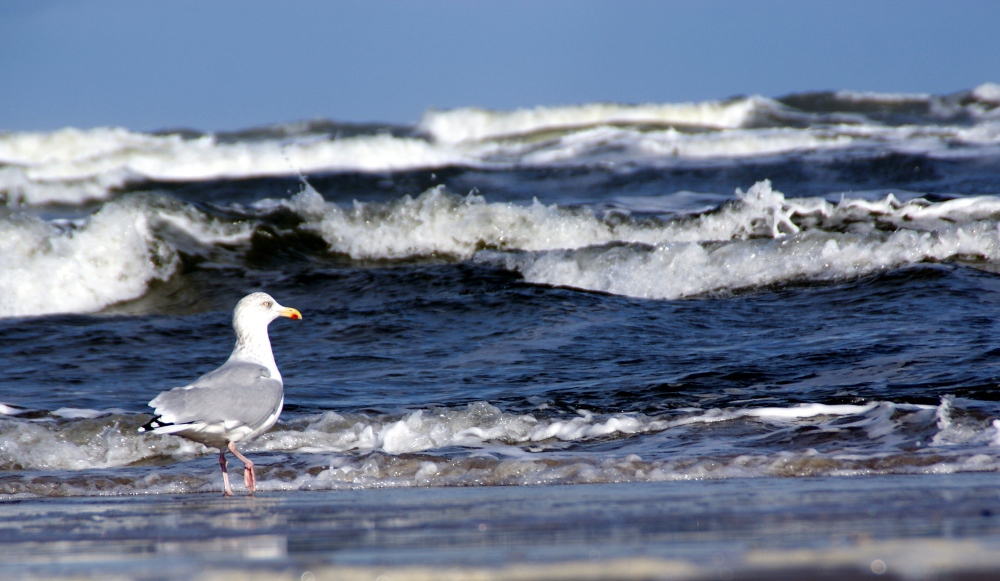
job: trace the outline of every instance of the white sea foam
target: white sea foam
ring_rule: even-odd
[[[886,127],[874,125],[828,125],[805,128],[757,128],[719,131],[707,133],[688,133],[671,129],[653,131],[616,127],[594,127],[559,136],[542,144],[510,144],[504,146],[504,158],[526,166],[572,166],[615,163],[644,164],[656,167],[669,167],[697,162],[702,163],[730,164],[739,159],[774,156],[799,152],[819,162],[850,150],[856,155],[860,152],[876,155],[892,152],[926,155],[933,158],[947,158],[996,155],[1000,144],[1000,122],[981,122],[971,127],[951,126],[918,126]]]
[[[833,96],[838,99],[853,101],[865,101],[891,103],[925,103],[931,100],[934,96],[924,93],[884,93],[864,91],[858,91],[842,90],[834,93]]]
[[[10,201],[32,204],[55,202],[75,203],[105,197],[110,190],[140,177],[131,173],[125,160],[132,156],[144,156],[167,155],[184,146],[184,140],[177,136],[157,136],[134,132],[119,128],[98,128],[87,130],[67,128],[49,133],[29,132],[0,134],[0,167],[0,188],[0,198],[6,198]]]
[[[7,416],[12,416],[10,417],[21,415],[29,411],[29,409],[11,405],[0,402],[0,415]]]
[[[150,198],[136,197],[129,200],[108,203],[94,215],[77,222],[49,222],[27,215],[0,218],[0,317],[89,312],[96,311],[114,303],[138,297],[145,293],[151,281],[168,279],[178,269],[179,259],[175,247],[157,232],[167,226],[204,244],[248,239],[251,229],[249,225],[224,225],[208,219],[191,208],[173,204],[157,204]]]
[[[48,133],[36,132],[16,132],[0,133],[0,163],[30,166],[34,165],[58,162],[72,162],[89,159],[98,159],[131,151],[170,150],[180,145],[184,141],[178,136],[157,136],[136,132],[132,132],[122,128],[98,128],[87,130],[72,128],[66,128]]]
[[[610,165],[621,163],[666,166],[687,163],[733,164],[745,158],[796,153],[833,156],[849,150],[856,155],[878,155],[893,151],[941,157],[996,156],[1000,151],[1000,108],[988,106],[996,87],[986,83],[970,93],[979,101],[963,106],[937,97],[840,93],[838,99],[902,103],[924,100],[935,107],[948,109],[932,116],[946,121],[889,127],[858,114],[830,117],[800,112],[765,97],[752,97],[697,103],[632,105],[596,104],[503,111],[464,109],[427,112],[415,130],[427,138],[368,133],[339,139],[306,133],[287,135],[294,128],[276,132],[280,137],[220,139],[210,134],[191,139],[177,135],[149,135],[119,128],[65,129],[48,133],[0,133],[0,200],[13,204],[80,203],[109,197],[114,190],[149,181],[181,182],[294,175],[298,172],[388,172],[463,166],[488,168]],[[968,114],[976,123],[947,124],[948,115]],[[707,131],[689,131],[691,126],[711,129]]]
[[[668,165],[691,160],[729,160],[736,158],[768,156],[797,151],[839,150],[858,145],[858,140],[849,135],[834,132],[785,128],[726,130],[709,133],[686,133],[671,129],[659,131],[641,131],[633,129],[603,126],[578,131],[561,136],[541,146],[524,144],[517,157],[517,163],[527,166],[576,166],[590,163],[639,162],[655,165]],[[506,147],[508,159],[517,149],[510,144]]]
[[[151,231],[147,214],[136,209],[111,204],[98,212],[81,228],[62,229],[37,219],[26,217],[16,220],[0,220],[0,316],[21,316],[65,312],[84,312],[97,310],[111,303],[140,296],[152,280],[165,280],[176,270],[178,259],[172,248],[156,240]]]
[[[650,244],[730,240],[759,235],[779,236],[784,232],[799,232],[790,218],[833,211],[830,204],[821,199],[787,200],[766,181],[736,195],[742,203],[719,212],[704,214],[695,220],[652,224],[604,219],[589,208],[564,208],[535,201],[528,206],[511,203],[490,203],[480,195],[456,196],[438,186],[415,198],[406,197],[390,204],[356,202],[349,208],[323,202],[322,196],[310,187],[284,204],[311,221],[304,228],[316,231],[327,241],[332,251],[344,253],[356,259],[388,259],[435,255],[448,255],[466,259],[482,249],[534,251],[581,248],[617,242]]]
[[[158,456],[167,456],[179,459],[188,458],[208,451],[203,446],[177,438],[166,440],[146,441],[134,435],[134,416],[125,416],[92,410],[76,410],[69,417],[70,422],[38,421],[5,421],[0,427],[0,471],[13,470],[79,470],[120,467]],[[57,413],[55,417],[67,417]]]
[[[41,204],[53,202],[74,203],[107,197],[111,190],[131,183],[151,180],[173,182],[293,175],[297,173],[344,171],[383,172],[439,167],[473,162],[479,156],[447,146],[433,145],[422,139],[397,137],[389,135],[366,135],[333,140],[325,139],[273,140],[221,143],[210,135],[194,139],[183,139],[176,135],[154,136],[117,129],[97,129],[86,131],[68,129],[48,134],[26,133],[0,134],[0,173],[0,197],[16,203]]]
[[[947,397],[937,406],[876,402],[863,405],[808,404],[765,408],[686,409],[656,416],[633,413],[601,414],[583,410],[565,417],[507,413],[484,401],[457,408],[431,408],[398,415],[339,414],[331,413],[293,418],[242,449],[257,457],[262,490],[361,487],[568,483],[888,473],[942,473],[1000,469],[995,450],[1000,440],[1000,420],[979,419],[961,410],[958,401]],[[179,464],[153,470],[131,467],[108,480],[108,473],[81,477],[45,475],[54,470],[83,472],[127,467],[159,458],[183,461],[214,454],[212,450],[174,436],[152,436],[135,431],[146,416],[77,410],[61,421],[9,419],[0,424],[0,467],[7,471],[0,479],[0,494],[88,494],[201,491],[220,488],[216,461],[200,460],[198,469]],[[608,449],[598,453],[562,454],[560,442],[585,442],[597,439],[619,442],[620,452]],[[658,433],[656,446],[643,446],[642,437]],[[819,448],[812,436],[823,433],[828,443]]]
[[[829,94],[836,102],[869,105],[888,105],[887,112],[891,112],[893,108],[902,106],[901,111],[905,113],[923,112],[933,118],[945,119],[966,116],[976,119],[992,118],[997,115],[996,105],[1000,104],[1000,91],[995,83],[985,83],[969,91],[943,96],[920,93],[884,93],[844,90]]]
[[[469,259],[479,248],[518,249],[532,250],[570,247],[607,242],[617,239],[616,227],[604,222],[587,209],[569,210],[536,202],[527,206],[510,203],[489,203],[480,195],[461,197],[448,193],[442,188],[434,188],[414,199],[408,196],[391,204],[355,202],[349,209],[332,203],[323,205],[321,196],[313,190],[302,192],[289,201],[288,207],[314,220],[306,227],[323,236],[332,251],[347,254],[356,259],[393,259],[417,256],[445,255]],[[628,231],[640,235],[641,228],[625,226]]]
[[[679,125],[715,128],[739,128],[747,124],[758,111],[782,108],[777,102],[763,97],[750,97],[730,100],[693,103],[628,105],[603,103],[556,107],[540,107],[510,111],[493,111],[475,108],[465,108],[442,111],[428,111],[421,119],[417,128],[438,143],[455,143],[484,140],[556,130],[616,124]]]
[[[936,421],[942,439],[931,444],[941,446],[967,443],[974,438],[955,438],[952,426],[940,423],[948,412],[948,400],[937,406],[875,402],[863,405],[804,404],[787,407],[687,410],[664,416],[651,417],[640,414],[597,414],[583,409],[570,417],[537,417],[531,414],[509,414],[486,402],[478,402],[462,408],[420,410],[398,417],[346,416],[331,412],[321,415],[298,418],[281,429],[273,430],[248,446],[250,450],[320,453],[324,452],[377,451],[398,455],[452,447],[482,448],[514,456],[519,454],[504,447],[543,445],[553,442],[582,442],[606,437],[625,438],[638,434],[657,433],[712,424],[750,420],[768,423],[775,430],[782,430],[789,425],[817,424],[834,431],[863,427],[870,438],[877,439],[903,430],[895,418],[902,414],[922,416],[932,426]],[[993,424],[968,420],[966,426],[985,446],[995,437]],[[855,418],[853,422],[832,423],[840,418]],[[724,448],[734,443],[720,443]]]
[[[974,197],[931,203],[916,198],[902,203],[891,194],[880,200],[844,199],[835,204],[819,198],[787,198],[764,180],[717,209],[702,214],[642,221],[616,213],[603,215],[588,207],[567,208],[543,204],[491,203],[479,195],[457,196],[438,188],[390,203],[356,203],[349,207],[328,203],[311,187],[290,199],[270,204],[288,207],[306,220],[299,228],[321,235],[331,250],[360,260],[444,256],[459,260],[471,259],[521,273],[530,282],[650,298],[668,299],[806,280],[844,280],[913,263],[968,258],[1000,262],[1000,197]],[[49,222],[17,213],[0,221],[0,316],[21,316],[63,312],[88,312],[143,295],[151,281],[168,279],[180,264],[174,239],[164,231],[195,241],[186,251],[247,241],[254,223],[221,224],[178,202],[157,202],[150,196],[133,196],[126,200],[109,203],[88,219],[71,223]]]
[[[1000,105],[1000,84],[994,83],[985,83],[976,87],[972,92],[972,96],[979,100],[995,104]]]
[[[996,224],[974,224],[964,227],[953,227],[935,234],[904,231],[894,233],[882,240],[848,234],[841,235],[809,232],[787,239],[737,241],[719,246],[694,243],[663,243],[653,248],[621,246],[489,257],[520,273],[530,282],[583,289],[644,298],[673,299],[718,291],[727,291],[807,280],[844,280],[903,265],[926,261],[938,261],[958,257],[975,257],[995,261],[1000,260]]]
[[[878,203],[847,199],[836,205],[820,200],[787,200],[763,181],[739,196],[740,205],[692,221],[684,235],[665,236],[650,245],[607,245],[542,252],[482,255],[483,260],[498,262],[523,274],[527,281],[647,298],[671,299],[717,291],[755,287],[804,280],[844,280],[908,264],[969,256],[990,261],[1000,260],[1000,233],[995,220],[1000,213],[1000,199],[989,197],[959,199],[931,205],[918,200],[902,204],[890,196]],[[886,233],[875,228],[878,223],[889,223],[899,229]]]
[[[835,204],[819,198],[787,198],[763,180],[745,192],[738,190],[734,202],[702,215],[658,222],[610,219],[586,208],[561,208],[555,205],[490,203],[480,196],[457,197],[439,188],[389,204],[356,203],[350,208],[325,203],[314,189],[305,191],[285,203],[310,221],[303,227],[321,234],[332,250],[359,259],[388,259],[440,255],[476,260],[520,272],[528,281],[640,297],[666,299],[805,280],[844,280],[913,263],[971,257],[1000,262],[1000,235],[996,221],[1000,214],[1000,197],[961,198],[933,204],[920,199],[901,202],[891,195],[876,201],[846,198]]]

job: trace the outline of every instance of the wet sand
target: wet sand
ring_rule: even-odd
[[[0,506],[0,578],[236,579],[721,579],[796,578],[805,575],[847,579],[862,576],[909,579],[987,578],[1000,573],[1000,490],[995,473],[826,478],[773,478],[637,484],[513,487],[414,488],[261,494],[228,498],[210,494],[6,500]]]

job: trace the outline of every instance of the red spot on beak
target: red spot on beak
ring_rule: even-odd
[[[290,318],[290,319],[297,320],[302,318],[301,314],[296,309],[288,307],[290,308],[284,308],[279,311],[279,315]]]

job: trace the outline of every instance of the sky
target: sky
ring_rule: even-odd
[[[0,131],[49,131],[64,127],[118,126],[141,131],[181,128],[215,131],[321,118],[347,122],[416,123],[425,110],[473,106],[498,110],[593,102],[648,103],[703,101],[753,94],[775,97],[795,92],[827,90],[946,94],[991,82],[1000,83],[1000,2],[989,0],[795,0],[703,0],[699,1],[589,0],[299,0],[287,2],[252,0],[4,0],[0,5]]]

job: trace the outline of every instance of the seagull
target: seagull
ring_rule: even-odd
[[[149,431],[155,434],[174,434],[220,450],[219,461],[223,475],[225,496],[232,496],[225,455],[227,449],[244,463],[244,484],[251,495],[256,491],[256,479],[253,462],[241,454],[235,447],[238,442],[249,441],[264,433],[277,421],[283,406],[283,382],[273,356],[267,330],[269,323],[280,316],[296,320],[303,318],[297,309],[280,306],[269,294],[258,292],[246,296],[236,305],[233,315],[233,325],[237,339],[230,358],[220,367],[202,376],[190,384],[162,392],[148,403],[157,416],[139,429],[139,433]]]

